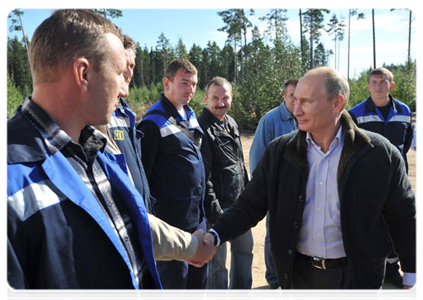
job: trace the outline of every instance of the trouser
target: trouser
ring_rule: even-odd
[[[229,241],[231,246],[231,258],[230,281],[229,289],[251,289],[252,281],[252,265],[253,255],[252,251],[254,242],[251,230],[248,230],[246,233],[231,241]],[[208,264],[209,269],[208,272],[207,289],[228,289],[228,271],[226,267],[227,249],[227,243],[225,243],[218,247],[215,256]]]
[[[295,258],[293,278],[292,288],[295,289],[352,289],[352,284],[350,278],[350,271],[347,264],[342,264],[324,269],[319,269],[312,265],[310,258],[303,255],[297,252]]]
[[[265,251],[265,263],[266,267],[265,278],[269,285],[279,285],[277,279],[277,277],[274,263],[273,258],[271,251],[271,247],[269,231],[269,212],[267,213],[266,222],[266,232],[264,249]]]
[[[200,268],[198,268],[188,264],[187,262],[182,262],[173,260],[171,261],[157,261],[157,267],[162,285],[164,289],[205,289],[207,280],[207,264]],[[206,232],[206,224],[205,220],[198,225],[197,229],[202,229]]]

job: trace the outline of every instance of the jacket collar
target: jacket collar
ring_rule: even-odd
[[[391,101],[392,105],[392,109],[394,110],[394,114],[401,113],[403,112],[402,107],[399,105],[398,100],[397,100],[390,94],[389,93],[389,97]],[[376,106],[374,103],[373,99],[370,97],[366,100],[365,105],[365,109],[366,113],[371,112],[377,113],[376,112]]]
[[[214,116],[212,112],[206,107],[203,108],[203,113],[205,117],[210,125],[224,126],[223,123],[223,121]],[[238,128],[231,120],[230,116],[227,114],[225,114],[225,120],[231,131],[233,131],[233,132],[235,136],[239,136],[240,134]]]
[[[340,120],[342,128],[343,140],[344,145],[340,159],[339,170],[342,173],[351,157],[365,146],[370,144],[371,142],[370,138],[360,129],[355,124],[347,111],[344,111],[341,116]],[[287,144],[287,153],[298,161],[302,165],[308,169],[307,154],[308,145],[306,140],[307,132],[299,130]]]
[[[46,159],[46,151],[52,155],[60,151],[70,143],[72,143],[71,138],[45,113],[43,109],[36,104],[28,97],[22,106],[19,107],[16,114],[8,123],[8,164],[34,162]],[[90,143],[103,152],[107,141],[102,134],[91,126],[87,126],[81,131],[80,142],[83,145]]]
[[[290,119],[294,118],[292,114],[289,111],[286,106],[286,102],[284,101],[283,100],[280,106],[279,105],[279,110],[280,116],[283,121],[288,121]]]

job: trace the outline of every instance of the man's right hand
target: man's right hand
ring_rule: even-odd
[[[201,267],[206,263],[211,260],[216,252],[216,248],[214,245],[214,239],[212,235],[208,233],[204,234],[203,230],[200,229],[196,231],[192,234],[197,238],[198,242],[198,245],[196,254],[191,259],[188,264],[190,264],[197,267]]]

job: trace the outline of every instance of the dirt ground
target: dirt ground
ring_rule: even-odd
[[[252,272],[253,270],[253,278],[252,289],[268,289],[269,287],[265,278],[265,274],[264,247],[264,242],[266,230],[265,223],[265,219],[264,219],[256,225],[252,230],[254,240],[254,244],[253,255],[254,253]],[[248,173],[249,173],[249,151],[254,137],[253,133],[243,133],[241,138],[243,149],[245,162]],[[414,190],[415,192],[416,182],[416,151],[410,150],[408,154],[409,170],[409,177]],[[230,258],[229,251],[230,247],[228,247],[228,257],[227,266],[230,270]]]

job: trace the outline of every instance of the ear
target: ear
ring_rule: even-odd
[[[169,82],[170,82],[169,78],[165,77],[163,79],[163,83],[165,91],[169,89]]]
[[[390,86],[390,90],[392,90],[395,86],[395,82],[392,82]]]
[[[75,59],[74,63],[73,64],[73,70],[76,84],[78,87],[86,92],[88,91],[88,88],[90,76],[89,72],[91,68],[89,63],[87,59],[82,57]]]
[[[204,94],[204,100],[207,104],[207,98],[208,100],[207,95],[207,94]]]
[[[341,110],[344,104],[345,99],[343,95],[339,95],[334,99],[333,106],[334,104],[334,108],[338,113]]]

